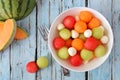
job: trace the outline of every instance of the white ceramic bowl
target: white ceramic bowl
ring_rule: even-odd
[[[70,70],[77,72],[83,72],[91,70],[96,68],[102,64],[108,57],[109,56],[112,49],[113,43],[113,33],[110,25],[104,16],[97,11],[93,9],[84,7],[74,7],[76,8],[72,8],[65,11],[60,14],[54,21],[51,26],[50,31],[48,37],[48,42],[49,48],[51,52],[52,55],[57,62],[62,66]],[[56,51],[53,46],[53,39],[58,36],[58,34],[57,25],[62,22],[64,18],[68,15],[72,15],[74,16],[79,14],[80,12],[81,11],[88,11],[90,12],[101,21],[103,26],[104,26],[105,30],[106,33],[109,38],[109,41],[106,46],[107,46],[107,51],[106,55],[100,58],[98,58],[94,59],[86,64],[82,64],[81,66],[76,67],[71,65],[68,61],[62,60],[58,57]]]

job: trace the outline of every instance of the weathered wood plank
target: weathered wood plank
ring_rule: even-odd
[[[0,80],[10,80],[10,58],[11,60],[10,55],[10,47],[7,48],[7,49],[2,52],[0,52]],[[7,75],[7,76],[6,77],[6,75]]]
[[[86,4],[86,0],[73,0],[73,7],[84,7]]]
[[[36,35],[37,39],[37,58],[39,58],[41,56],[47,56],[49,59],[49,66],[46,68],[38,71],[37,76],[37,80],[49,80],[47,79],[52,80],[52,72],[53,74],[52,69],[51,64],[52,66],[51,60],[51,56],[49,52],[48,46],[46,40],[45,42],[41,35],[39,29],[40,26],[46,24],[48,28],[49,26],[49,22],[50,24],[49,19],[49,0],[38,0],[37,5],[37,37]]]
[[[56,17],[60,14],[61,10],[61,0],[50,0],[49,9],[50,7],[50,24],[52,24],[52,23]],[[55,59],[52,58],[52,63],[51,67],[52,71],[52,80],[61,80],[62,74],[63,73],[61,67],[55,60]]]
[[[108,59],[104,62],[106,63],[104,63],[98,68],[94,70],[90,71],[89,71],[88,75],[88,79],[91,80],[111,80],[111,72],[112,60],[112,56],[113,52],[112,52]],[[111,24],[112,16],[111,18],[112,15],[111,8],[111,4],[112,2],[111,1],[113,0],[89,0],[88,2],[88,6],[94,9],[95,9],[101,13],[107,18],[110,23],[111,25],[112,23]]]
[[[18,25],[22,27],[30,34],[28,38],[24,40],[19,41],[18,39],[18,41],[14,41],[12,45],[11,52],[11,80],[35,80],[35,74],[31,74],[26,71],[26,64],[30,61],[34,61],[35,59],[36,50],[35,52],[36,48],[36,14],[35,16],[36,12],[36,9],[34,9],[34,10],[31,14],[31,15],[24,19],[18,22]]]
[[[112,80],[120,80],[120,70],[119,72],[120,68],[120,64],[119,66],[120,62],[120,35],[119,37],[120,31],[120,3],[119,5],[120,1],[120,0],[111,0],[113,1],[112,4],[113,2],[112,6],[113,4],[112,9],[113,9],[112,12],[113,10],[112,15],[113,20],[112,21],[113,25],[114,39],[114,45],[113,49],[114,53],[113,59],[112,72],[112,76],[113,74]]]

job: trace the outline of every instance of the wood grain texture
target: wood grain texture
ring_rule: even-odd
[[[11,51],[10,53],[10,47],[5,50],[6,51],[0,52],[0,80],[9,80],[10,78],[10,59],[11,61],[10,55]]]
[[[88,79],[91,80],[111,80],[112,75],[111,77],[112,73],[111,69],[112,65],[112,58],[113,52],[111,52],[111,54],[107,60],[106,59],[105,64],[104,62],[101,66],[94,70],[90,71],[89,71],[88,75]],[[110,23],[112,26],[112,9],[111,11],[112,5],[111,6],[112,2],[111,0],[89,0],[88,3],[88,7],[90,7],[98,11],[104,15]]]
[[[39,27],[42,25],[46,24],[48,28],[49,26],[49,22],[50,24],[49,19],[49,2],[50,4],[49,0],[38,0],[37,5],[37,16],[36,14],[37,18],[37,37],[36,35],[37,39],[37,58],[39,58],[41,56],[47,56],[49,59],[49,66],[46,68],[38,71],[37,74],[37,80],[49,80],[47,79],[51,80],[52,78],[52,72],[53,74],[51,66],[52,64],[51,60],[51,56],[49,52],[48,46],[46,40],[45,42],[40,33]]]
[[[49,14],[50,21],[50,23],[51,25],[54,20],[60,13],[62,9],[61,6],[61,1],[59,0],[50,0],[49,8],[50,10],[50,16]],[[52,79],[50,80],[61,80],[62,76],[63,76],[63,72],[62,71],[64,70],[62,70],[60,65],[55,61],[56,60],[52,58],[52,63],[51,67],[52,71]],[[53,15],[54,15],[54,16],[53,17]],[[50,27],[50,26],[49,25],[49,27]]]
[[[15,41],[14,39],[14,41],[11,48],[11,80],[35,80],[35,74],[31,74],[26,71],[26,65],[29,61],[33,61],[35,60],[35,56],[36,52],[35,54],[36,46],[36,14],[35,16],[36,12],[36,9],[34,9],[34,10],[31,14],[31,15],[24,19],[20,21],[18,21],[18,25],[22,27],[29,33],[29,37],[27,39],[23,40],[19,41],[21,40]]]
[[[113,1],[112,4],[113,2],[112,7],[113,11],[112,9],[113,13],[112,11],[112,15],[113,21],[112,19],[113,25],[114,39],[114,44],[113,48],[114,54],[113,59],[112,72],[113,75],[112,80],[120,80],[120,70],[119,72],[120,68],[120,64],[119,66],[120,62],[120,3],[119,5],[120,1],[120,0],[111,0]]]

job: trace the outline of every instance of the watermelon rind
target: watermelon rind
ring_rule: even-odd
[[[33,10],[36,4],[36,0],[0,0],[0,21],[4,21],[8,19],[11,19],[20,20],[24,18],[30,14]]]
[[[3,20],[10,18],[9,17],[7,14],[6,10],[5,9],[5,5],[3,1],[4,0],[0,0],[0,13],[1,17],[0,15],[0,21]]]

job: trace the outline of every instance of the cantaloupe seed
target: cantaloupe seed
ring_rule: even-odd
[[[20,40],[24,39],[28,37],[28,33],[22,28],[21,27],[17,27],[16,35],[15,35],[14,39],[19,40]]]

